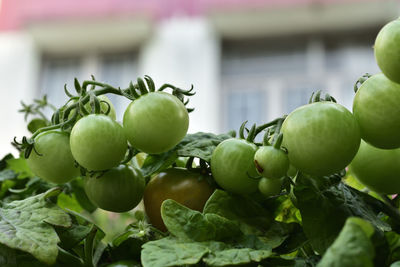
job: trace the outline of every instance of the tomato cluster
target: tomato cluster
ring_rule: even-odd
[[[185,91],[168,84],[155,91],[153,80],[145,76],[147,87],[142,79],[124,90],[94,81],[86,81],[81,85],[76,82],[75,86],[78,96],[69,95],[71,100],[55,113],[51,124],[35,132],[32,139],[25,139],[21,145],[25,149],[28,165],[37,176],[54,183],[65,183],[81,174],[85,175],[85,190],[90,200],[100,208],[116,212],[123,212],[134,208],[143,198],[146,212],[151,223],[162,231],[166,230],[161,218],[160,209],[162,202],[167,199],[173,199],[190,208],[201,211],[212,192],[216,186],[234,194],[248,195],[259,192],[268,197],[279,195],[284,188],[289,195],[292,191],[297,173],[301,172],[311,177],[331,176],[340,173],[349,166],[352,173],[370,189],[383,194],[400,193],[400,137],[400,20],[395,20],[382,28],[375,41],[375,54],[377,62],[383,73],[364,76],[357,81],[352,113],[337,102],[333,97],[318,92],[312,95],[309,103],[296,109],[289,114],[263,125],[246,129],[246,123],[242,124],[239,137],[219,141],[210,153],[205,169],[192,171],[192,161],[184,168],[172,168],[170,163],[159,168],[146,185],[145,177],[130,164],[133,155],[138,152],[167,155],[186,135],[189,123],[188,111],[184,97],[192,95],[191,90]],[[110,100],[104,96],[105,92],[122,95],[132,100],[125,111],[122,124],[116,121],[114,108]],[[257,143],[255,137],[264,131],[263,143]],[[162,91],[167,88],[172,88],[172,95]],[[86,90],[90,84],[93,88]]]
[[[322,99],[320,92],[313,96],[309,104],[297,108],[286,117],[282,125],[274,125],[273,129],[275,136],[283,135],[282,148],[281,141],[276,142],[272,146],[266,142],[258,147],[253,144],[251,140],[235,139],[228,140],[222,143],[215,149],[211,162],[213,174],[217,183],[224,189],[233,193],[248,194],[257,191],[257,178],[259,191],[268,196],[279,195],[284,177],[294,176],[297,171],[313,176],[328,176],[340,172],[350,164],[350,169],[357,178],[369,188],[380,193],[400,193],[400,175],[398,150],[400,146],[400,72],[400,18],[389,23],[381,29],[376,39],[375,46],[375,54],[377,62],[383,73],[374,75],[363,76],[356,84],[361,83],[354,98],[353,113],[337,103],[334,98],[328,95]],[[254,165],[250,164],[253,159],[260,176],[254,177]],[[292,174],[287,174],[290,166]]]
[[[156,92],[151,78],[145,76],[148,88],[140,78],[136,87],[132,85],[124,91],[103,84],[102,90],[94,90],[94,86],[101,84],[92,80],[93,88],[89,91],[85,90],[84,86],[76,85],[79,96],[70,95],[70,100],[53,115],[52,125],[40,128],[34,135],[31,141],[25,143],[25,151],[28,165],[37,176],[47,181],[59,184],[65,183],[82,174],[85,176],[85,191],[91,201],[99,207],[106,210],[117,212],[123,212],[132,209],[141,201],[144,191],[145,181],[140,172],[132,167],[129,163],[135,151],[150,154],[159,154],[169,150],[179,143],[186,134],[189,123],[188,111],[183,102],[183,96],[188,92],[173,87],[173,94],[169,94],[160,90]],[[123,125],[116,121],[115,109],[111,102],[103,93],[111,90],[111,93],[122,94],[133,100],[124,113]]]

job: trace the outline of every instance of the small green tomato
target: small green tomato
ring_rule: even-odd
[[[263,177],[270,178],[280,178],[286,175],[289,168],[289,162],[287,154],[283,150],[276,148],[273,146],[262,146],[256,151],[254,158],[255,165],[258,171]]]

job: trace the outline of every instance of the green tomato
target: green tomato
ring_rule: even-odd
[[[318,102],[302,106],[293,111],[285,120],[282,126],[281,132],[283,133],[283,147],[287,147],[289,160],[292,165],[299,170],[307,174],[319,176],[329,175],[344,169],[351,161],[357,152],[360,142],[360,131],[356,120],[352,114],[344,107],[338,104],[331,102]]]
[[[207,179],[197,172],[190,171],[183,168],[170,168],[161,172],[152,178],[146,186],[143,199],[145,210],[151,224],[160,230],[165,231],[167,230],[161,216],[161,205],[164,200],[168,199],[172,199],[183,205],[193,210],[202,211],[205,204],[208,199],[214,191],[214,187],[208,183]]]
[[[258,184],[258,188],[261,193],[265,196],[269,197],[278,195],[281,191],[282,187],[283,178],[275,179],[263,177],[264,178],[261,178]]]
[[[264,177],[269,178],[280,178],[286,175],[289,168],[289,160],[287,154],[282,150],[276,148],[272,146],[261,146],[257,151],[254,156],[254,160],[256,168],[260,174]]]
[[[108,211],[117,212],[126,212],[136,207],[142,199],[145,186],[145,180],[140,172],[132,168],[125,165],[121,165],[107,171],[99,177],[86,177],[84,187],[86,193],[91,202],[100,208]]]
[[[239,194],[248,194],[257,191],[258,185],[258,180],[254,179],[258,174],[254,164],[254,156],[257,150],[257,146],[243,139],[238,139],[232,138],[223,141],[216,147],[212,154],[211,161],[211,166],[212,174],[216,182],[226,191]]]
[[[41,155],[38,155],[33,149],[27,161],[27,164],[35,175],[47,181],[59,184],[65,183],[80,175],[79,169],[75,167],[74,160],[69,145],[70,139],[68,133],[55,130],[47,131],[40,134],[34,139],[34,144],[35,150]]]
[[[359,124],[362,139],[374,146],[386,149],[391,149],[400,147],[400,140],[399,136],[400,130],[400,108],[399,104],[400,100],[400,85],[391,81],[382,74],[376,74],[365,81],[358,90],[355,96],[353,104],[353,113]]]
[[[384,74],[391,80],[395,82],[400,84],[400,19],[397,19],[388,23],[381,29],[376,38],[374,47],[375,57],[378,65]]]
[[[97,171],[106,170],[119,165],[124,157],[127,150],[127,141],[122,126],[108,116],[100,114],[92,114],[82,118],[76,123],[72,129],[70,139],[71,152],[76,161],[82,166],[89,170]]]
[[[170,94],[163,92],[152,92],[142,96],[136,100],[129,104],[124,114],[123,121],[124,129],[129,142],[134,147],[148,154],[159,154],[167,151],[171,149],[179,143],[187,133],[189,122],[189,117],[185,106],[178,98]]]
[[[362,141],[358,152],[349,167],[350,172],[363,184],[375,192],[387,194],[396,194],[400,193],[400,148],[396,149],[381,149],[370,145],[363,141]]]

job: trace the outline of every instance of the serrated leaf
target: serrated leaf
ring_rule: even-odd
[[[235,132],[229,132],[231,133],[217,135],[210,133],[199,132],[194,134],[189,134],[183,139],[181,143],[177,145],[177,155],[183,157],[196,157],[204,160],[210,163],[212,153],[217,145],[223,141],[227,139],[231,138],[235,136]]]
[[[55,229],[61,241],[61,242],[60,246],[65,249],[69,249],[73,247],[81,241],[90,233],[91,229],[91,227],[86,225],[82,225],[78,223],[77,219],[73,216],[71,216],[71,226],[67,228],[63,227],[55,226]]]
[[[149,155],[147,156],[141,169],[143,176],[149,176],[157,172],[161,171],[169,166],[179,157],[194,157],[202,159],[208,162],[210,161],[212,153],[216,146],[225,139],[232,138],[235,134],[234,132],[230,132],[226,134],[217,135],[210,133],[197,132],[199,133],[186,135],[180,143],[175,147],[169,151],[161,154],[155,155]]]
[[[299,175],[296,180],[296,184],[294,191],[296,197],[298,201],[298,206],[301,213],[304,232],[309,239],[313,247],[318,253],[323,254],[327,248],[331,245],[341,230],[347,218],[354,216],[360,217],[368,221],[378,229],[385,231],[391,231],[390,226],[378,217],[376,212],[369,204],[365,202],[362,193],[344,184],[340,180],[336,181],[331,178],[324,178],[308,177],[304,175]]]
[[[374,248],[370,239],[374,231],[373,226],[368,222],[359,218],[352,217],[347,219],[346,223],[334,242],[328,249],[319,263],[318,263],[317,267],[363,267],[374,266],[373,261],[375,254]]]
[[[194,242],[186,243],[178,242],[172,238],[168,237],[163,239],[162,239],[145,243],[142,247],[141,256],[141,260],[144,267],[157,267],[180,266],[186,265],[195,264],[199,262],[203,256],[209,252],[209,250],[206,245],[200,242]]]
[[[177,159],[177,154],[173,151],[169,151],[158,155],[148,155],[145,160],[141,169],[140,169],[144,177],[146,177],[150,176],[155,173],[161,171],[169,166]]]
[[[68,214],[67,214],[54,204],[48,201],[47,198],[59,193],[59,189],[52,189],[44,193],[40,194],[26,199],[3,204],[0,210],[0,243],[12,248],[18,249],[30,253],[39,260],[50,265],[56,261],[58,250],[57,244],[60,240],[55,231],[52,225],[67,227],[71,227],[71,220]]]
[[[206,219],[204,215],[198,211],[192,210],[186,207],[171,199],[167,199],[162,203],[161,208],[161,214],[163,221],[170,233],[179,238],[183,240],[200,241],[211,240],[215,238],[216,231],[216,227]]]
[[[272,252],[269,250],[259,250],[248,248],[231,248],[229,249],[223,250],[208,254],[203,260],[207,264],[210,266],[228,266],[246,264],[252,262],[259,262],[271,256]]]
[[[199,264],[201,260],[211,266],[229,266],[241,264],[248,264],[262,261],[272,255],[271,249],[268,244],[264,243],[255,236],[244,236],[239,242],[231,243],[227,243],[216,241],[206,241],[202,242],[184,241],[169,237],[155,241],[151,241],[144,244],[141,254],[142,263],[144,267],[156,267],[179,266],[183,266]]]
[[[267,230],[273,220],[271,214],[258,203],[246,196],[234,195],[222,190],[215,190],[206,203],[203,212],[204,214],[211,213],[216,214],[239,223],[241,231],[245,234],[260,234]]]

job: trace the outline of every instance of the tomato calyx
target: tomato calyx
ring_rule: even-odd
[[[173,85],[169,84],[163,84],[160,88],[156,90],[154,82],[150,76],[144,75],[144,81],[141,77],[137,78],[137,83],[134,85],[131,81],[128,89],[122,92],[124,96],[133,101],[149,93],[158,91],[159,92],[163,91],[166,89],[172,89],[172,94],[180,100],[185,106],[189,103],[189,99],[185,99],[185,95],[187,97],[195,95],[193,91],[194,88],[192,84],[190,89],[186,90],[181,89]],[[189,113],[195,109],[193,108],[186,108]]]
[[[324,101],[332,102],[337,103],[336,99],[328,93],[326,92],[325,91],[323,96],[322,94],[322,90],[318,90],[318,91],[312,93],[308,103],[310,104],[313,103]]]
[[[366,73],[358,79],[354,85],[354,91],[356,94],[358,90],[362,84],[372,76],[371,74],[367,73]]]

